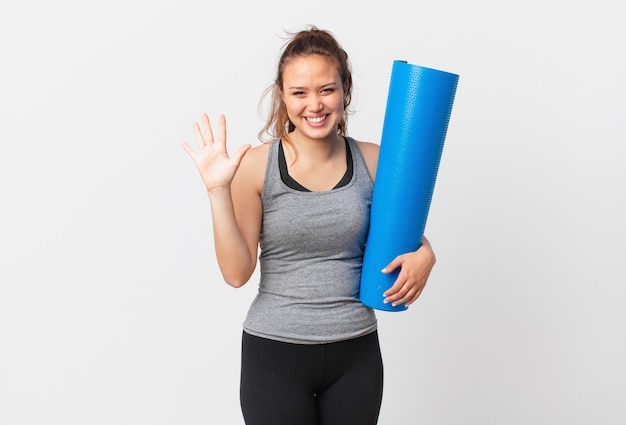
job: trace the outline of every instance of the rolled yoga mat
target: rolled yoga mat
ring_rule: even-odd
[[[376,178],[373,190],[369,233],[366,241],[360,290],[360,301],[368,307],[386,311],[402,311],[408,308],[404,305],[383,304],[383,293],[392,286],[398,276],[400,268],[389,274],[384,274],[380,271],[397,256],[418,249],[421,244],[431,201],[459,76],[451,73],[410,64],[403,61],[394,61],[389,88],[380,147]]]

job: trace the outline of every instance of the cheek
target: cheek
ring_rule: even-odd
[[[292,100],[290,101],[285,103],[287,111],[289,115],[295,114],[293,115],[300,113],[300,112],[303,108],[304,103],[300,101],[296,100]]]
[[[333,96],[332,103],[333,110],[334,109],[343,111],[343,95],[339,94],[337,96]]]

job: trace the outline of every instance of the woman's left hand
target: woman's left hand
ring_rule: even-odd
[[[386,274],[391,273],[399,267],[401,267],[398,277],[391,288],[384,292],[385,299],[384,303],[391,303],[394,307],[404,303],[407,307],[417,300],[421,294],[425,286],[431,271],[436,261],[435,255],[429,242],[425,237],[423,237],[422,244],[417,251],[399,255],[381,271]]]

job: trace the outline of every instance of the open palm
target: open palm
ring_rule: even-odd
[[[238,168],[242,158],[251,146],[247,145],[242,146],[232,158],[228,154],[226,146],[226,121],[224,115],[220,115],[218,119],[218,133],[217,142],[215,141],[209,119],[207,114],[203,113],[201,117],[202,127],[197,122],[192,125],[198,148],[198,152],[191,148],[186,142],[182,142],[182,146],[194,162],[201,176],[206,187],[209,192],[218,188],[229,186]]]

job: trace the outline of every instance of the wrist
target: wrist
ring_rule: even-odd
[[[207,188],[207,193],[210,198],[215,197],[230,196],[231,191],[230,190],[230,185],[225,185],[223,186],[216,186],[211,188]]]

